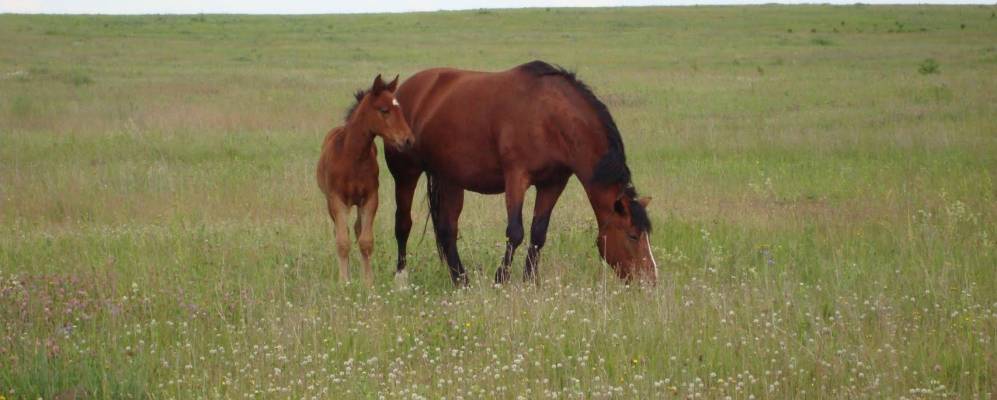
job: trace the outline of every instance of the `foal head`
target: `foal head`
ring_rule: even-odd
[[[401,107],[394,95],[398,80],[397,76],[389,83],[383,83],[380,73],[375,79],[370,89],[357,92],[355,95],[357,102],[349,116],[349,122],[358,124],[377,136],[381,137],[385,142],[401,150],[406,150],[413,145],[415,138],[402,114]]]
[[[614,270],[618,276],[628,282],[636,278],[655,285],[657,277],[657,266],[651,251],[650,240],[650,222],[645,208],[650,201],[650,197],[635,198],[635,193],[631,187],[624,187],[619,193],[613,203],[612,210],[603,211],[600,218],[599,235],[597,241],[597,246],[600,254]]]

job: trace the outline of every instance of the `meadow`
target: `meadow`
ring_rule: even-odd
[[[992,399],[997,395],[997,14],[995,6],[770,6],[492,10],[403,14],[312,16],[0,16],[0,399],[385,398],[702,398],[769,399],[799,398]],[[417,195],[409,254],[411,290],[394,291],[393,183],[385,167],[381,171],[381,206],[375,226],[375,288],[337,282],[332,229],[313,175],[325,131],[340,124],[353,92],[379,74],[408,76],[430,66],[501,70],[539,58],[575,70],[608,105],[620,126],[637,190],[654,198],[649,208],[660,275],[657,287],[626,287],[599,261],[593,213],[575,179],[555,209],[536,287],[520,282],[524,251],[517,253],[511,286],[490,285],[504,245],[505,220],[501,196],[467,195],[458,244],[471,273],[471,287],[457,291],[437,258],[431,232],[423,234],[427,203]],[[353,277],[359,277],[359,256],[353,249]]]

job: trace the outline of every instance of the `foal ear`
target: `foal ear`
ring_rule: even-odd
[[[653,198],[649,196],[645,196],[638,199],[637,200],[638,203],[642,206],[646,208],[649,203],[652,199]]]
[[[396,90],[398,81],[399,75],[396,75],[396,76],[391,82],[387,84],[386,88],[388,91],[393,93]]]
[[[372,92],[375,93],[379,92],[384,89],[385,85],[382,79],[381,74],[378,74],[374,80],[371,89]]]

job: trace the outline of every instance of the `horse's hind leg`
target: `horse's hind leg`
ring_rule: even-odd
[[[335,228],[335,237],[339,266],[339,274],[341,283],[346,283],[349,279],[349,261],[350,243],[348,225],[348,218],[349,208],[339,199],[333,195],[329,195],[327,199],[328,210],[333,220]]]
[[[362,257],[365,284],[369,287],[373,286],[373,273],[370,259],[373,251],[373,245],[374,241],[373,234],[373,223],[378,205],[378,198],[375,191],[359,208],[356,227],[357,231],[357,239]]]
[[[525,193],[530,184],[529,178],[525,172],[517,172],[507,171],[505,182],[505,198],[508,218],[506,234],[507,238],[507,245],[505,253],[502,260],[502,264],[496,272],[495,281],[498,285],[507,282],[510,274],[509,270],[515,251],[522,242],[524,237],[524,231],[522,219],[522,209]]]
[[[537,193],[534,214],[531,226],[531,231],[530,244],[527,250],[527,256],[524,269],[524,281],[531,281],[538,282],[537,267],[540,251],[544,245],[551,215],[554,206],[567,183],[567,177],[558,181],[548,184],[537,186]]]

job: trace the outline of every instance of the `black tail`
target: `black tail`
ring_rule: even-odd
[[[443,245],[439,234],[440,202],[440,194],[437,180],[434,174],[428,171],[427,172],[427,193],[429,204],[429,216],[432,221],[434,228],[434,235],[436,239],[438,255],[443,262],[446,262]]]

